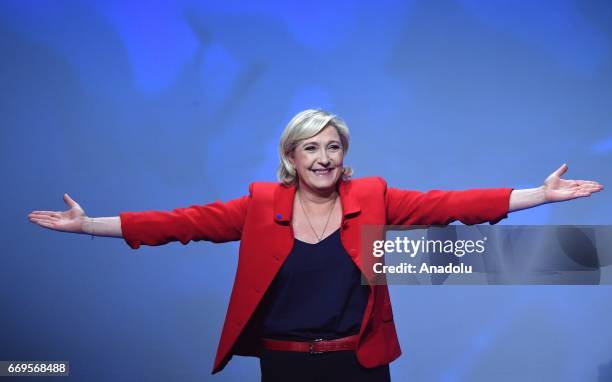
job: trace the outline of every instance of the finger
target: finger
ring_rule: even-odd
[[[31,220],[29,221],[36,223],[40,222],[55,223],[59,222],[59,220],[54,218],[49,218],[41,217],[43,218],[37,217],[32,217],[28,219]]]
[[[577,198],[584,197],[588,197],[592,194],[591,193],[585,192],[579,192],[581,193],[576,193],[574,196]]]
[[[74,208],[72,207],[77,207],[79,206],[77,202],[75,202],[66,192],[63,197],[65,202],[69,207]]]
[[[59,221],[59,219],[46,216],[42,216],[38,217],[32,217],[31,216],[30,221],[45,221],[50,223],[54,223]]]
[[[599,183],[595,181],[581,180],[574,180],[580,185],[600,185]]]
[[[568,169],[568,168],[567,164],[564,164],[554,172],[553,171],[553,175],[558,176],[556,177],[561,177]]]
[[[61,216],[61,214],[57,212],[51,211],[40,211],[38,212],[33,212],[28,215],[28,216],[37,217],[49,217],[60,218]]]
[[[55,211],[33,211],[29,214],[43,214],[48,215],[57,214],[58,216],[62,213],[61,212]]]
[[[59,219],[62,217],[58,215],[36,214],[32,214],[28,216],[30,217],[41,218]]]
[[[39,222],[37,224],[45,228],[54,229],[56,228],[54,223],[44,222]]]
[[[597,191],[600,191],[603,187],[599,185],[581,185],[580,187],[579,185],[579,190]]]
[[[55,223],[50,221],[39,219],[31,219],[32,223],[48,228],[53,228],[55,227]]]
[[[581,188],[573,192],[573,195],[580,197],[581,196],[589,196],[594,193],[599,192],[602,190],[598,188]]]

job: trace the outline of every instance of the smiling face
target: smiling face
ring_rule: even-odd
[[[300,141],[292,153],[288,158],[297,171],[300,187],[307,188],[316,193],[326,193],[334,190],[337,182],[342,175],[343,169],[343,160],[344,152],[339,134],[334,126],[329,125],[314,136]]]

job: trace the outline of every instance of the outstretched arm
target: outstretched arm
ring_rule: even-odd
[[[560,202],[582,197],[587,197],[596,192],[603,190],[603,186],[596,181],[578,180],[571,180],[561,179],[561,177],[568,169],[568,165],[564,164],[562,166],[547,177],[542,186],[529,189],[513,190],[510,196],[509,207],[509,212],[512,212],[529,208],[548,203]]]
[[[92,218],[87,216],[81,206],[64,193],[64,200],[70,209],[63,211],[33,211],[28,216],[31,222],[45,228],[65,232],[124,238],[127,244],[135,249],[143,245],[160,245],[177,240],[186,245],[190,241],[206,240],[214,242],[224,242],[236,240],[240,240],[250,198],[250,194],[224,203],[219,201],[203,205],[195,205],[185,208],[179,208],[169,211],[122,212],[118,217],[100,217]]]
[[[42,227],[54,230],[65,232],[94,235],[99,236],[116,237],[120,238],[123,237],[121,228],[120,217],[109,217],[93,218],[86,216],[85,212],[79,204],[72,199],[68,194],[64,194],[63,198],[69,209],[65,211],[32,211],[28,216],[30,221]]]

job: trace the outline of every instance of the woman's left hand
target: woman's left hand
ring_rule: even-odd
[[[567,163],[563,165],[546,178],[542,187],[545,203],[557,202],[569,200],[581,197],[588,197],[593,193],[601,191],[604,187],[596,181],[578,180],[573,180],[561,179],[561,177],[568,169]]]

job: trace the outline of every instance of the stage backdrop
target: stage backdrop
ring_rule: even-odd
[[[355,177],[381,175],[393,186],[417,190],[486,187],[534,187],[565,161],[570,167],[567,177],[612,183],[612,7],[608,1],[380,1],[373,3],[314,1],[295,2],[191,1],[4,1],[0,2],[0,85],[2,244],[0,259],[0,360],[69,360],[74,380],[101,381],[119,380],[256,381],[259,377],[258,359],[236,357],[220,375],[209,376],[237,263],[238,244],[180,243],[131,250],[122,240],[56,233],[31,224],[25,216],[32,210],[64,210],[62,194],[68,192],[92,216],[113,216],[122,211],[163,210],[238,197],[248,192],[249,181],[275,180],[279,134],[295,112],[318,106],[339,114],[350,125],[352,142],[346,162],[355,168]],[[609,286],[453,286],[431,287],[392,286],[391,293],[403,354],[391,367],[395,381],[606,381],[612,376],[612,291]],[[612,224],[612,193],[609,189],[591,198],[515,213],[501,224]]]

